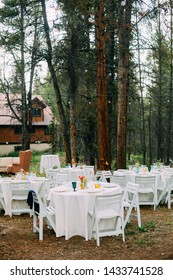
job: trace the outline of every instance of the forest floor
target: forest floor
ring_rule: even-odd
[[[32,218],[27,215],[15,216],[11,217],[5,216],[3,212],[0,213],[0,259],[3,260],[173,260],[173,211],[168,209],[166,205],[162,205],[154,211],[152,207],[143,206],[141,209],[142,227],[138,229],[136,219],[131,220],[130,224],[126,227],[125,234],[126,241],[123,243],[121,236],[115,237],[105,237],[101,238],[101,243],[99,247],[96,246],[96,240],[85,241],[81,236],[75,236],[66,241],[63,237],[56,238],[55,233],[45,226],[44,231],[44,241],[38,241],[38,234],[32,232]]]

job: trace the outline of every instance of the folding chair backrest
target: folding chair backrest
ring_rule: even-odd
[[[138,198],[138,194],[139,184],[128,182],[124,191],[123,197],[123,201],[127,202],[133,205],[136,205],[134,204],[139,203]]]
[[[28,194],[30,190],[30,182],[23,181],[25,182],[10,182],[11,201],[11,211],[10,216],[15,213],[20,213],[20,214],[24,213],[28,213],[31,217],[31,210],[27,204]]]
[[[167,181],[166,185],[166,189],[173,189],[173,175],[171,175],[171,176]]]
[[[49,195],[50,191],[50,189],[54,188],[55,186],[56,188],[56,180],[54,179],[48,179],[46,180],[42,183],[40,193],[44,201],[44,204],[47,205],[47,201],[48,203],[47,199]]]
[[[54,230],[55,232],[55,224],[52,218],[52,213],[50,212],[55,212],[53,211],[55,210],[51,211],[51,207],[47,206],[46,199],[45,195],[44,188],[40,187],[38,193],[36,194],[37,198],[37,201],[39,205],[39,215],[42,215],[42,217],[46,218],[46,219],[51,226]],[[35,201],[36,201],[34,197],[33,197]]]
[[[170,179],[173,175],[173,173],[171,172],[169,172],[163,171],[163,177],[165,181],[166,185],[168,183]]]
[[[95,210],[96,212],[102,210],[109,209],[113,209],[117,211],[119,211],[121,209],[122,203],[122,195],[121,193],[117,193],[119,194],[101,195],[96,196],[95,205]]]
[[[54,179],[48,179],[44,181],[44,184],[45,188],[50,189],[56,187],[56,180]]]
[[[112,176],[112,174],[110,170],[106,171],[102,171],[102,181],[105,182],[110,182],[110,180]]]
[[[115,183],[119,185],[120,185],[120,186],[122,190],[123,192],[125,188],[127,183],[126,180],[126,176],[125,175],[121,175],[115,176],[114,175],[110,178],[110,182],[113,183]]]
[[[95,174],[94,179],[95,181],[99,180],[100,182],[102,179],[102,171],[101,170],[97,170]]]
[[[135,179],[135,183],[138,184],[139,184],[139,191],[141,188],[145,189],[149,188],[153,188],[153,192],[155,189],[155,181],[156,177],[154,176],[136,176]]]
[[[47,172],[47,176],[45,176],[49,179],[55,179],[56,180],[57,173],[58,175],[60,173],[59,170],[55,170],[51,169],[53,170],[48,170]]]
[[[27,200],[28,193],[30,189],[30,183],[28,182],[21,182],[17,183],[11,182],[10,185],[11,194],[12,198],[15,197],[16,197],[16,200],[18,196],[19,200],[24,199],[26,198]]]
[[[67,182],[67,173],[64,173],[60,172],[56,174],[56,181],[57,185],[62,185],[62,184]]]
[[[124,191],[122,201],[124,202],[122,202],[125,209],[124,225],[125,227],[127,223],[130,222],[130,218],[132,217],[136,217],[138,222],[138,226],[141,227],[141,220],[140,211],[138,194],[139,184],[131,183],[133,182],[128,182]],[[132,211],[132,210],[134,210],[133,214]],[[137,213],[134,213],[135,212]]]
[[[1,187],[1,182],[0,185],[0,203],[2,206],[5,211],[5,206],[3,194]]]

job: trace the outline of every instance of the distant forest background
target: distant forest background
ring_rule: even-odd
[[[84,162],[88,164],[96,164],[101,169],[124,168],[138,160],[143,164],[150,165],[157,161],[169,164],[173,158],[173,86],[173,0],[168,1],[96,0],[65,0],[61,1],[41,0],[3,0],[0,7],[0,38],[1,60],[0,68],[1,74],[0,91],[8,96],[12,93],[21,93],[22,134],[21,139],[23,149],[30,148],[30,133],[32,125],[31,106],[32,94],[40,94],[51,108],[55,116],[51,126],[52,136],[52,152],[65,151],[67,162]],[[8,103],[13,111],[15,104]]]

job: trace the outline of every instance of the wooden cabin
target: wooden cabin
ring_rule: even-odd
[[[49,106],[48,106],[40,95],[34,95],[32,98],[32,124],[31,139],[31,143],[50,143],[51,137],[49,125],[51,124],[52,118],[52,112]],[[6,94],[0,93],[0,145],[9,144],[15,144],[17,148],[21,143],[22,128],[21,124],[14,116],[8,104]],[[21,97],[18,95],[11,95],[10,93],[10,98],[12,98],[12,101],[19,99]]]

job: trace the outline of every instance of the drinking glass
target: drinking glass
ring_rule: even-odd
[[[76,190],[76,182],[72,182],[72,187],[75,192]]]

